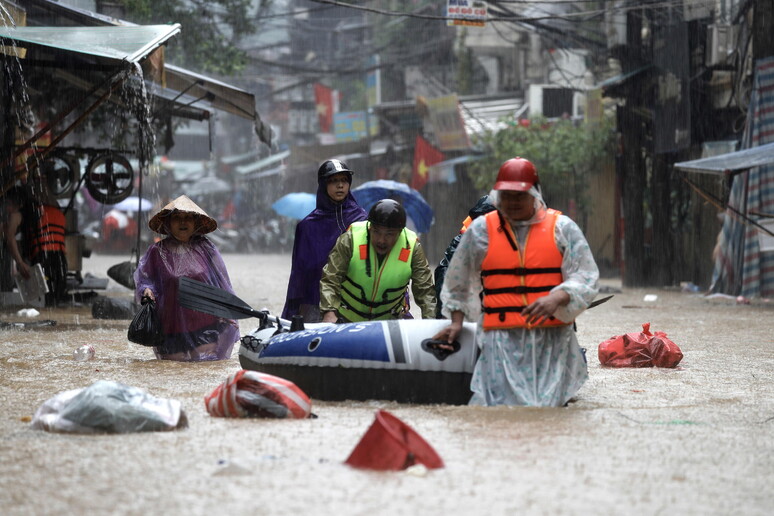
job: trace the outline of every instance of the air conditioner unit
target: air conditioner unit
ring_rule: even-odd
[[[689,21],[711,17],[712,13],[712,3],[705,0],[683,0],[683,17],[684,21]]]
[[[705,60],[705,66],[711,67],[727,63],[728,57],[735,51],[735,31],[733,26],[727,25],[716,24],[707,26],[707,40]]]
[[[529,116],[532,117],[541,115],[547,118],[556,118],[564,116],[577,116],[579,109],[574,90],[554,85],[536,84],[531,84],[528,92],[529,106]]]

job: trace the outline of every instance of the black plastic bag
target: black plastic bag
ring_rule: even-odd
[[[150,297],[144,296],[141,301],[142,305],[135,315],[128,329],[128,340],[132,342],[146,346],[159,346],[163,343],[164,339],[160,318],[154,301]]]
[[[131,261],[125,261],[111,266],[107,271],[108,276],[119,284],[127,288],[134,290],[135,288],[135,283],[133,275],[137,266],[135,262]]]

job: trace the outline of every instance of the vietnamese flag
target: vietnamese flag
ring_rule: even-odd
[[[325,133],[331,133],[333,126],[334,104],[333,94],[333,90],[319,83],[315,83],[314,87],[316,110],[318,117],[320,132]]]
[[[435,148],[426,140],[422,137],[418,135],[415,144],[415,149],[411,187],[419,191],[428,182],[428,170],[431,165],[444,161],[444,157],[443,153]]]

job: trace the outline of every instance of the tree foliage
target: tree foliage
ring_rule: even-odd
[[[500,165],[505,161],[517,156],[528,159],[534,163],[538,171],[544,196],[549,205],[566,210],[573,201],[582,219],[588,213],[591,200],[589,189],[589,177],[601,169],[600,164],[613,159],[614,145],[614,122],[605,118],[598,126],[565,119],[549,122],[544,118],[509,123],[505,129],[484,134],[477,143],[487,149],[487,157],[471,164],[473,183],[483,191],[488,191],[494,183]]]
[[[458,36],[455,49],[457,61],[457,78],[456,76],[457,91],[459,95],[467,95],[472,93],[473,87],[473,52],[466,44],[467,34],[467,30],[462,30]]]
[[[126,18],[135,23],[148,24],[180,23],[182,27],[181,34],[171,40],[167,48],[167,59],[177,65],[207,73],[213,73],[223,75],[233,75],[244,69],[248,58],[246,52],[239,47],[240,41],[246,36],[256,33],[259,27],[256,23],[260,13],[272,5],[270,0],[188,0],[122,0],[126,10]],[[257,11],[252,7],[253,3],[257,3]]]

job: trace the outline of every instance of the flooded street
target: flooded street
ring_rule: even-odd
[[[126,341],[127,321],[92,320],[90,306],[42,311],[38,319],[55,319],[58,325],[27,330],[0,330],[0,399],[4,408],[0,425],[0,506],[5,514],[227,514],[246,510],[269,514],[769,514],[774,498],[771,489],[774,473],[774,338],[771,326],[774,304],[743,305],[679,291],[626,289],[606,303],[584,313],[578,321],[578,340],[587,350],[590,378],[570,407],[551,409],[403,405],[387,402],[312,402],[316,420],[221,419],[208,416],[202,398],[239,368],[237,344],[230,360],[211,363],[180,363],[155,360],[151,350]],[[32,430],[28,422],[42,402],[64,390],[85,387],[100,379],[114,380],[145,389],[155,396],[180,400],[190,422],[187,429],[169,432],[90,436],[57,434]],[[342,464],[371,423],[378,408],[387,409],[417,430],[443,458],[446,468],[427,472],[364,472]],[[638,331],[648,321],[652,331],[665,331],[685,355],[678,369],[602,369],[597,358],[597,345],[611,336]],[[281,312],[290,265],[290,255],[224,255],[237,295],[254,308]],[[106,278],[107,266],[126,260],[126,256],[95,256],[84,261],[84,271]],[[73,351],[84,342],[94,345],[96,357],[88,362],[73,361]],[[130,298],[131,293],[111,280],[105,295]],[[27,321],[4,308],[0,321]],[[241,321],[243,334],[258,324],[253,318]],[[655,302],[644,302],[645,294],[658,295]],[[620,282],[608,280],[604,284],[620,288]]]

